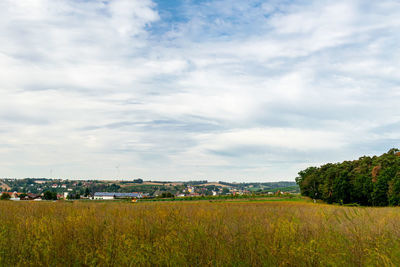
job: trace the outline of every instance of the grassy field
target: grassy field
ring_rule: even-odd
[[[241,200],[246,201],[296,201],[311,202],[310,198],[300,196],[300,194],[290,194],[286,195],[279,195],[281,196],[273,195],[230,195],[208,196],[192,196],[169,198],[144,198],[137,201],[144,202],[149,202],[170,201],[213,201],[211,202],[218,201],[237,201]]]
[[[206,201],[190,202],[149,202],[144,203],[100,202],[22,202],[0,201],[0,266],[191,266],[195,265],[206,266],[400,266],[400,208],[368,208],[346,207],[300,202],[255,202],[247,201],[213,202]]]

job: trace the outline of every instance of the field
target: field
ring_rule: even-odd
[[[206,266],[400,266],[400,208],[369,208],[347,207],[299,202],[279,202],[251,201],[211,202],[207,201],[187,202],[147,202],[134,204],[119,202],[22,202],[0,201],[0,266],[191,266],[195,265]]]

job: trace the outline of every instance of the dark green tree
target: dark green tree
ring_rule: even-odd
[[[84,194],[85,197],[87,197],[91,194],[89,188],[86,188]]]
[[[321,199],[329,203],[357,203],[363,205],[383,206],[390,205],[400,205],[400,153],[398,149],[392,149],[380,156],[369,157],[365,156],[361,157],[357,160],[333,164],[329,163],[319,167],[310,167],[299,172],[299,176],[296,179],[301,191],[302,195],[317,199]]]
[[[44,194],[44,196],[43,196],[45,200],[57,200],[57,193],[55,192],[49,191],[45,191]]]
[[[222,190],[222,195],[225,195],[229,193],[230,192],[228,188],[224,187]]]
[[[4,192],[5,193],[2,193],[1,197],[0,195],[0,200],[9,200],[10,199],[10,195],[9,194]]]

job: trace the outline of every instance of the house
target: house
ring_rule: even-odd
[[[13,192],[11,195],[11,196],[10,200],[17,201],[19,201],[20,200],[19,195],[22,193]]]
[[[142,198],[142,195],[139,193],[127,193],[109,192],[95,192],[93,199],[98,200],[109,200],[118,199],[135,198]]]
[[[26,196],[20,197],[21,202],[23,200],[31,200],[27,194]]]
[[[195,189],[194,187],[188,187],[187,189],[189,193],[194,193]]]
[[[10,200],[15,200],[13,201],[17,200],[21,200],[19,198],[19,196],[21,194],[23,193],[17,193],[16,191],[12,192],[3,192],[0,194],[8,194],[10,196]]]
[[[40,200],[38,199],[42,200],[41,199],[40,195],[31,193],[27,193],[26,196],[22,197],[20,197],[20,200]]]
[[[10,200],[14,201],[27,200],[35,200],[36,198],[40,198],[40,196],[36,194],[31,193],[27,193],[9,192],[3,192],[10,196]]]

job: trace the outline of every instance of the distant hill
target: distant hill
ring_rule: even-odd
[[[0,188],[4,190],[5,191],[11,190],[11,187],[6,184],[0,180]]]
[[[361,157],[357,160],[333,164],[329,163],[319,167],[310,167],[305,170],[299,172],[299,177],[295,178],[300,188],[302,195],[316,199],[320,199],[330,203],[339,203],[344,204],[353,203],[357,203],[361,205],[375,206],[400,205],[400,154],[399,149],[393,148],[383,155],[370,157],[366,156]]]
[[[0,180],[0,186],[5,191],[15,191],[23,193],[32,193],[39,194],[46,191],[50,191],[62,194],[66,192],[76,195],[92,194],[96,192],[119,192],[123,193],[136,192],[146,193],[150,196],[156,196],[164,192],[176,195],[195,193],[200,195],[227,194],[264,194],[279,191],[289,193],[300,193],[298,185],[294,182],[278,182],[256,183],[244,183],[208,182],[207,180],[189,181],[144,181],[139,178],[135,179],[117,180],[71,180],[61,179],[31,178],[19,179],[5,178]]]

